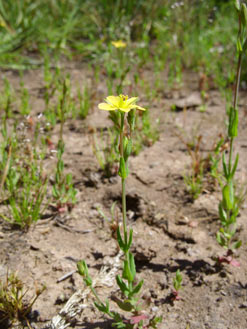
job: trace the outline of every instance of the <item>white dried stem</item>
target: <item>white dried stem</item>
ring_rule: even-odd
[[[83,312],[88,306],[87,302],[87,298],[91,291],[87,286],[84,290],[81,289],[75,292],[60,311],[59,314],[53,317],[50,323],[46,328],[53,329],[64,329],[71,325],[75,321],[77,316]],[[121,262],[120,259],[122,255],[122,252],[120,252],[113,258],[108,260],[106,264],[102,267],[97,277],[93,279],[93,287],[100,286],[106,286],[110,287],[114,285],[116,275],[118,271],[121,266]]]

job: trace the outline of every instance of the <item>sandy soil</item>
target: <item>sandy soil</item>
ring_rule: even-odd
[[[178,134],[190,142],[193,136],[202,135],[201,153],[206,157],[219,134],[225,132],[225,105],[216,89],[209,90],[205,111],[200,111],[199,107],[190,107],[181,111],[172,111],[170,107],[178,101],[198,91],[198,80],[196,75],[190,74],[185,77],[184,85],[178,90],[161,91],[158,99],[149,106],[153,122],[159,117],[160,140],[150,147],[146,147],[138,156],[130,158],[130,175],[127,180],[127,204],[129,224],[134,230],[133,249],[136,261],[138,279],[144,278],[143,295],[152,302],[145,311],[148,316],[163,315],[163,321],[159,328],[180,329],[247,329],[247,283],[246,279],[247,263],[246,206],[242,207],[238,222],[238,236],[244,243],[236,255],[241,267],[226,265],[219,269],[215,265],[214,257],[223,255],[224,251],[217,243],[215,237],[219,224],[217,209],[221,195],[218,187],[209,183],[209,178],[205,176],[205,186],[202,194],[194,202],[187,192],[183,177],[190,167],[191,159]],[[50,328],[50,321],[62,308],[67,300],[79,289],[84,289],[84,284],[78,273],[74,273],[65,280],[58,282],[59,278],[76,269],[77,260],[86,259],[92,276],[96,277],[105,260],[116,256],[117,248],[109,223],[102,219],[96,208],[100,207],[109,217],[111,204],[117,200],[117,213],[121,214],[121,183],[119,177],[104,178],[93,153],[90,139],[92,128],[99,131],[110,124],[106,113],[97,110],[97,105],[106,95],[105,87],[99,84],[94,102],[94,109],[85,120],[69,120],[65,126],[66,151],[64,159],[67,172],[72,172],[77,192],[77,203],[72,211],[60,214],[48,209],[46,219],[42,219],[27,232],[12,229],[4,222],[0,221],[0,278],[3,279],[7,270],[18,271],[18,275],[29,289],[28,295],[34,294],[36,285],[45,284],[47,288],[36,302],[33,309],[38,311],[37,316],[31,323],[34,328]],[[246,130],[247,96],[243,92],[240,96],[240,119],[239,136],[236,140],[236,150],[240,155],[240,159],[237,177],[241,186],[246,185],[246,169],[247,149]],[[110,328],[110,322],[96,311],[92,304],[93,297],[89,296],[85,309],[68,328]],[[31,90],[32,115],[35,120],[44,107],[43,101],[40,96],[42,71],[29,71],[24,76],[25,86]],[[172,290],[172,284],[176,269],[180,269],[183,276],[183,286],[180,293],[181,300],[172,303],[169,297]],[[74,85],[82,82],[85,77],[90,81],[91,75],[80,68],[70,66],[69,70]],[[100,287],[96,288],[102,296],[110,298],[117,289],[114,280],[111,287]],[[12,71],[3,72],[10,81],[18,87],[18,78]],[[48,157],[45,161],[45,169],[49,173],[56,160]],[[57,142],[59,125],[51,133],[51,141]],[[147,100],[144,94],[139,94],[140,104],[145,107]],[[150,71],[145,73],[147,77],[153,75]],[[22,328],[21,324],[17,324],[16,328]]]

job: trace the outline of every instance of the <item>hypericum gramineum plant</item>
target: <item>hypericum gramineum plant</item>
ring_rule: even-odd
[[[136,270],[134,256],[130,251],[132,243],[133,229],[127,230],[125,182],[129,173],[128,164],[128,159],[131,153],[132,145],[132,133],[135,127],[135,109],[144,111],[146,110],[136,104],[138,97],[127,98],[128,96],[121,95],[119,96],[108,96],[105,103],[100,103],[98,107],[102,110],[110,111],[110,118],[113,122],[118,135],[119,145],[119,169],[118,174],[121,178],[122,184],[122,204],[123,226],[123,232],[121,232],[120,227],[117,228],[117,239],[119,247],[124,253],[124,259],[122,275],[116,275],[116,281],[122,293],[123,300],[114,296],[114,300],[122,311],[130,312],[131,316],[129,320],[124,319],[118,312],[110,311],[109,306],[109,301],[107,300],[103,303],[94,289],[92,280],[89,274],[85,261],[81,261],[77,264],[79,273],[83,276],[85,284],[89,287],[96,299],[95,306],[102,312],[108,315],[114,321],[113,326],[127,329],[157,327],[157,323],[161,322],[161,318],[157,317],[150,320],[148,324],[144,325],[144,320],[149,318],[141,312],[141,306],[139,294],[143,284],[143,279],[138,284],[136,281]]]
[[[57,149],[57,163],[55,177],[55,181],[52,188],[52,192],[53,196],[56,201],[56,206],[58,211],[62,212],[66,210],[66,206],[70,210],[76,202],[76,194],[77,192],[73,186],[72,178],[72,174],[64,174],[64,167],[63,156],[65,148],[65,144],[63,138],[64,126],[66,118],[67,111],[66,107],[66,103],[68,91],[68,81],[65,79],[63,83],[63,89],[60,104],[59,116],[60,118],[60,126],[59,139]]]
[[[232,241],[235,234],[237,225],[236,223],[236,219],[239,213],[239,198],[237,197],[234,182],[234,178],[238,163],[239,155],[237,155],[233,162],[233,143],[238,134],[238,96],[240,81],[242,57],[247,48],[247,37],[246,33],[247,29],[247,6],[240,0],[235,0],[235,6],[237,10],[239,23],[239,27],[237,43],[237,50],[238,60],[236,80],[234,94],[233,106],[230,109],[228,117],[228,138],[230,142],[230,148],[229,152],[228,163],[226,163],[225,154],[222,157],[224,180],[225,181],[222,185],[222,200],[219,205],[219,215],[221,222],[221,227],[217,234],[217,240],[219,244],[227,250],[226,255],[218,258],[219,263],[225,262],[234,266],[239,266],[240,264],[232,258],[233,252],[240,247],[242,243],[241,240],[236,240]]]
[[[177,301],[181,299],[180,295],[179,294],[179,290],[181,289],[182,283],[182,279],[183,281],[182,275],[179,269],[176,271],[176,275],[174,279],[173,280],[173,286],[174,290],[172,292],[172,301]]]

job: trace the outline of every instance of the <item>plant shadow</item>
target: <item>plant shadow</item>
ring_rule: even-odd
[[[84,321],[83,324],[77,324],[76,323],[75,328],[84,329],[96,329],[98,328],[103,329],[107,329],[112,328],[113,321],[107,319],[103,321],[99,321],[92,323],[93,322]]]

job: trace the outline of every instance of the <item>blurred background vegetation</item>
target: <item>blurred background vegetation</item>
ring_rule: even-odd
[[[221,0],[187,0],[181,1],[165,0],[24,0],[0,0],[0,67],[5,68],[14,68],[19,69],[33,67],[42,65],[46,56],[58,59],[65,58],[72,60],[100,63],[109,49],[109,44],[115,40],[124,40],[131,51],[131,56],[139,68],[148,65],[156,65],[156,70],[161,70],[167,65],[172,67],[178,72],[188,68],[212,76],[217,85],[223,88],[228,84],[233,82],[235,68],[234,63],[235,45],[238,26],[233,1]]]

